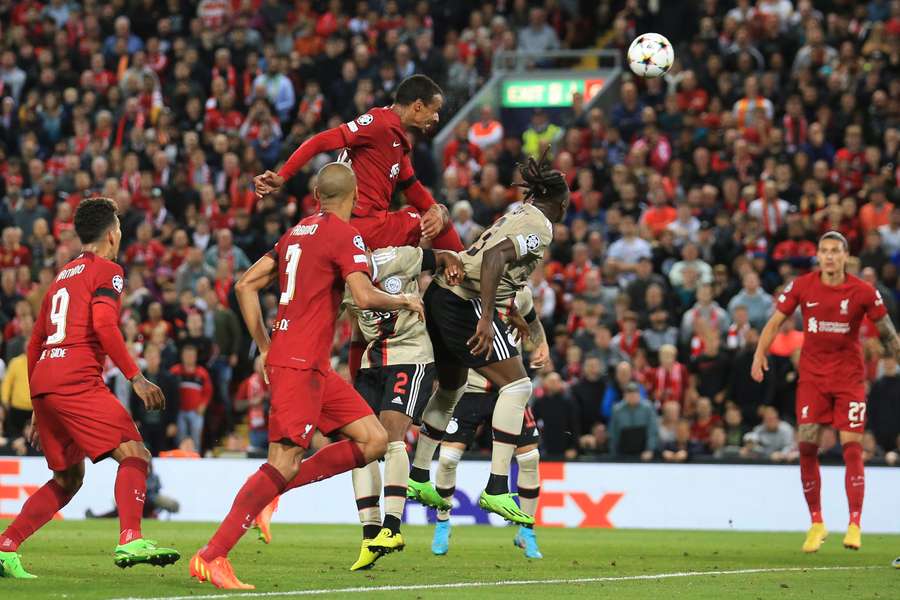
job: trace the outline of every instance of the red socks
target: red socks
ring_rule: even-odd
[[[328,445],[320,449],[309,458],[301,462],[300,470],[296,477],[287,484],[284,491],[316,482],[347,471],[365,466],[366,460],[360,448],[355,442],[346,439]]]
[[[432,241],[432,248],[439,250],[450,250],[460,252],[465,249],[461,240],[451,220],[440,234],[437,235]]]
[[[70,501],[71,496],[52,478],[27,499],[20,513],[0,536],[0,551],[7,552],[12,552],[17,550],[20,544],[49,521],[61,509]]]
[[[845,488],[848,502],[850,516],[849,523],[859,526],[865,490],[865,481],[862,448],[860,442],[850,442],[843,445],[843,456],[845,464]]]
[[[216,532],[205,547],[200,552],[201,557],[207,561],[211,561],[220,556],[226,556],[244,534],[260,511],[279,495],[284,489],[286,481],[279,471],[266,462],[259,470],[248,479],[236,495],[231,509]]]
[[[818,457],[818,445],[808,442],[799,442],[801,481],[804,495],[810,511],[812,523],[822,523],[820,491],[821,487],[821,482]]]
[[[120,462],[115,483],[115,499],[120,521],[120,535],[119,544],[126,544],[135,539],[141,538],[141,521],[145,503],[147,473],[149,466],[148,462],[140,458],[134,457],[127,457]]]

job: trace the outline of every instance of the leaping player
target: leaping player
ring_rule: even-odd
[[[900,340],[877,289],[844,271],[849,256],[848,243],[842,234],[831,230],[819,239],[817,255],[819,269],[799,277],[785,287],[778,299],[775,311],[763,330],[754,357],[751,374],[754,380],[761,382],[768,367],[766,355],[782,323],[800,307],[804,325],[804,336],[799,366],[799,378],[796,397],[796,412],[798,425],[801,483],[812,521],[802,548],[807,554],[818,551],[827,535],[821,509],[818,449],[822,426],[830,425],[838,429],[845,465],[845,487],[849,508],[849,524],[842,544],[847,548],[857,550],[862,546],[860,525],[865,483],[861,443],[866,421],[865,369],[859,338],[859,329],[863,318],[868,317],[876,326],[885,349],[900,360]]]

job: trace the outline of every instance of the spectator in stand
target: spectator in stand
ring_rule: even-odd
[[[267,429],[270,393],[268,385],[265,380],[264,371],[265,366],[261,357],[257,357],[254,362],[254,372],[242,382],[237,392],[236,399],[236,407],[246,408],[247,422],[249,433],[249,442],[251,447],[260,450],[265,450],[268,446],[268,433]]]
[[[674,345],[665,344],[659,350],[659,366],[652,370],[650,383],[651,395],[656,407],[660,407],[669,402],[676,402],[683,410],[685,402],[686,394],[690,382],[687,368],[677,360],[678,351]]]
[[[618,458],[634,457],[646,462],[652,459],[658,447],[658,427],[656,411],[647,401],[642,399],[640,386],[634,382],[630,382],[624,388],[624,401],[617,404],[613,410],[609,428],[610,444],[610,451],[613,457]]]
[[[770,460],[774,462],[780,462],[793,459],[797,454],[795,446],[794,431],[790,424],[782,420],[774,407],[769,406],[764,408],[762,414],[763,422],[745,436],[745,444],[741,452],[741,456],[747,458],[757,458]]]
[[[890,218],[888,223],[879,227],[878,231],[881,235],[883,247],[893,260],[900,252],[900,207],[894,207],[891,213]]]
[[[561,128],[551,122],[546,112],[542,109],[538,108],[532,114],[530,126],[522,135],[522,149],[525,154],[531,156],[540,156],[545,151],[561,132]]]
[[[198,355],[197,348],[192,345],[184,345],[181,350],[181,362],[170,369],[170,373],[177,379],[179,392],[179,409],[177,418],[178,436],[178,444],[187,437],[192,439],[195,448],[201,448],[201,437],[203,432],[205,412],[213,394],[212,382],[206,369],[198,364]]]
[[[541,53],[559,49],[560,43],[556,32],[547,22],[546,11],[538,6],[529,10],[528,26],[521,28],[518,32],[518,48],[522,51],[536,53]],[[552,61],[536,61],[543,66],[553,65]]]
[[[703,452],[703,445],[692,438],[691,433],[692,429],[691,422],[686,419],[680,419],[675,428],[675,439],[662,446],[661,458],[666,462],[682,463],[690,460],[695,456]]]
[[[552,372],[543,378],[543,384],[542,393],[536,397],[532,407],[533,414],[542,432],[541,441],[543,453],[547,455],[569,459],[575,458],[577,451],[578,411],[571,398],[561,376],[557,373]]]
[[[583,435],[588,435],[592,432],[594,425],[603,419],[602,408],[606,385],[604,378],[606,366],[597,356],[588,355],[584,362],[584,367],[580,377],[570,388],[570,394],[579,414],[578,423],[578,431]]]
[[[634,311],[626,311],[623,317],[620,326],[620,331],[611,339],[611,347],[614,359],[617,363],[623,361],[631,362],[640,348],[644,345],[641,338],[641,332],[638,328],[637,315]]]
[[[652,257],[652,247],[648,242],[637,235],[637,228],[634,219],[629,216],[622,216],[620,227],[621,237],[610,245],[608,253],[608,262],[619,275],[620,284],[631,281],[641,259]]]
[[[663,404],[660,408],[660,415],[658,433],[659,444],[661,448],[675,441],[676,437],[676,431],[678,424],[681,419],[681,407],[678,402],[670,401]]]
[[[624,397],[626,389],[630,383],[636,383],[631,363],[626,361],[621,361],[615,365],[614,373],[608,378],[602,404],[602,415],[605,422],[609,423],[615,407],[621,402]],[[638,392],[641,399],[647,399],[648,395],[646,389],[638,383]]]
[[[252,83],[252,98],[265,96],[274,107],[279,119],[283,122],[290,120],[290,114],[295,105],[296,97],[293,85],[289,78],[284,73],[287,68],[287,58],[283,56],[271,56],[267,61],[266,72],[257,76]]]
[[[878,378],[871,385],[868,402],[868,423],[879,445],[886,449],[893,449],[900,432],[900,405],[897,401],[900,396],[900,370],[895,359],[888,354],[881,361]]]
[[[683,315],[680,331],[680,341],[687,344],[698,334],[697,325],[702,322],[702,326],[707,326],[713,331],[718,332],[720,336],[726,335],[730,322],[730,318],[727,312],[718,305],[713,299],[711,284],[700,284],[697,289],[697,296],[696,303]]]
[[[0,415],[5,414],[5,418],[0,418],[0,435],[4,434],[11,439],[16,439],[24,435],[25,428],[31,417],[33,408],[30,393],[26,354],[22,353],[12,359],[5,367],[5,372],[2,377],[2,385],[0,385]]]
[[[769,236],[775,236],[785,221],[790,206],[788,202],[778,197],[778,188],[776,182],[770,179],[763,183],[763,192],[762,196],[752,201],[747,210],[748,214],[756,219],[762,224],[764,232]]]
[[[697,273],[701,283],[707,284],[713,282],[713,273],[712,266],[700,258],[698,245],[688,241],[682,248],[681,254],[682,259],[674,264],[668,274],[670,283],[676,287],[684,285],[684,273],[685,269],[691,269]]]
[[[207,265],[214,268],[218,265],[224,263],[228,265],[231,272],[244,271],[250,267],[250,262],[243,250],[233,244],[233,236],[231,230],[227,228],[217,230],[216,239],[216,244],[208,249],[205,254],[205,258]]]
[[[701,396],[697,401],[694,420],[690,426],[690,437],[692,441],[705,445],[709,445],[711,433],[713,429],[721,424],[721,418],[713,412],[713,405],[709,398]]]
[[[177,421],[180,410],[180,385],[176,377],[162,366],[160,349],[153,344],[149,344],[144,348],[143,359],[144,365],[142,372],[149,381],[160,387],[166,399],[166,407],[160,411],[147,411],[143,402],[132,390],[129,401],[130,412],[139,429],[147,447],[153,456],[159,456],[160,452],[171,449],[178,433]]]
[[[773,306],[773,298],[761,288],[758,274],[754,271],[747,271],[742,278],[743,287],[740,292],[731,299],[728,306],[728,310],[733,320],[737,308],[741,306],[747,309],[750,325],[760,331],[771,314]]]
[[[497,146],[502,142],[504,135],[504,129],[502,124],[494,118],[493,110],[490,105],[483,105],[480,111],[480,118],[472,124],[468,131],[468,141],[483,150],[492,146]]]
[[[889,224],[891,220],[891,215],[894,209],[894,204],[888,201],[886,191],[882,188],[878,187],[869,190],[867,196],[867,203],[860,208],[859,213],[859,218],[860,224],[863,234],[867,234],[871,231],[876,230]]]
[[[668,312],[662,308],[657,308],[650,313],[650,327],[642,330],[641,334],[644,345],[651,355],[657,354],[664,345],[670,345],[677,346],[679,333],[678,329],[670,324]]]
[[[640,225],[646,236],[654,239],[658,238],[662,231],[670,227],[675,222],[678,215],[676,209],[668,204],[664,191],[658,188],[654,193],[650,194],[651,206],[643,212],[641,219]]]

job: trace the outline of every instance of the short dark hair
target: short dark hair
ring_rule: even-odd
[[[829,231],[823,234],[819,240],[819,244],[826,240],[835,240],[839,241],[842,245],[845,252],[849,252],[849,245],[847,240],[844,235],[837,231]]]
[[[417,74],[406,78],[397,87],[395,100],[398,105],[407,106],[420,99],[424,104],[429,105],[433,100],[435,95],[444,95],[439,85],[426,75]]]
[[[103,197],[87,198],[80,202],[75,212],[74,223],[75,230],[82,244],[96,243],[109,229],[115,225],[118,209],[116,204],[113,200]]]

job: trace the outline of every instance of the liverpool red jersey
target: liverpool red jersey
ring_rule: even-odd
[[[124,288],[123,270],[117,263],[87,252],[65,265],[46,292],[32,335],[32,343],[39,351],[36,364],[30,374],[30,388],[32,396],[50,393],[71,394],[103,384],[102,373],[106,355],[94,330],[92,320],[92,304],[98,302],[109,303],[118,313],[120,306],[120,296]]]
[[[405,129],[396,113],[388,107],[374,108],[353,120],[339,126],[357,180],[359,200],[353,212],[354,216],[362,217],[388,210],[395,187],[400,183],[402,188],[414,180],[414,172],[408,155],[410,148]]]
[[[825,385],[840,389],[862,385],[865,373],[860,337],[860,325],[866,315],[874,322],[886,316],[886,310],[879,292],[867,283],[847,273],[845,283],[837,286],[828,286],[822,282],[819,271],[813,271],[798,278],[786,286],[777,299],[777,310],[790,316],[799,305],[803,319],[804,336],[799,367],[799,380],[813,379],[819,386]]]
[[[344,280],[353,272],[369,273],[368,263],[362,238],[355,228],[332,213],[324,212],[305,218],[284,234],[270,254],[278,263],[280,298],[271,346],[266,365],[327,371],[330,367],[330,357],[338,309],[344,290]]]

